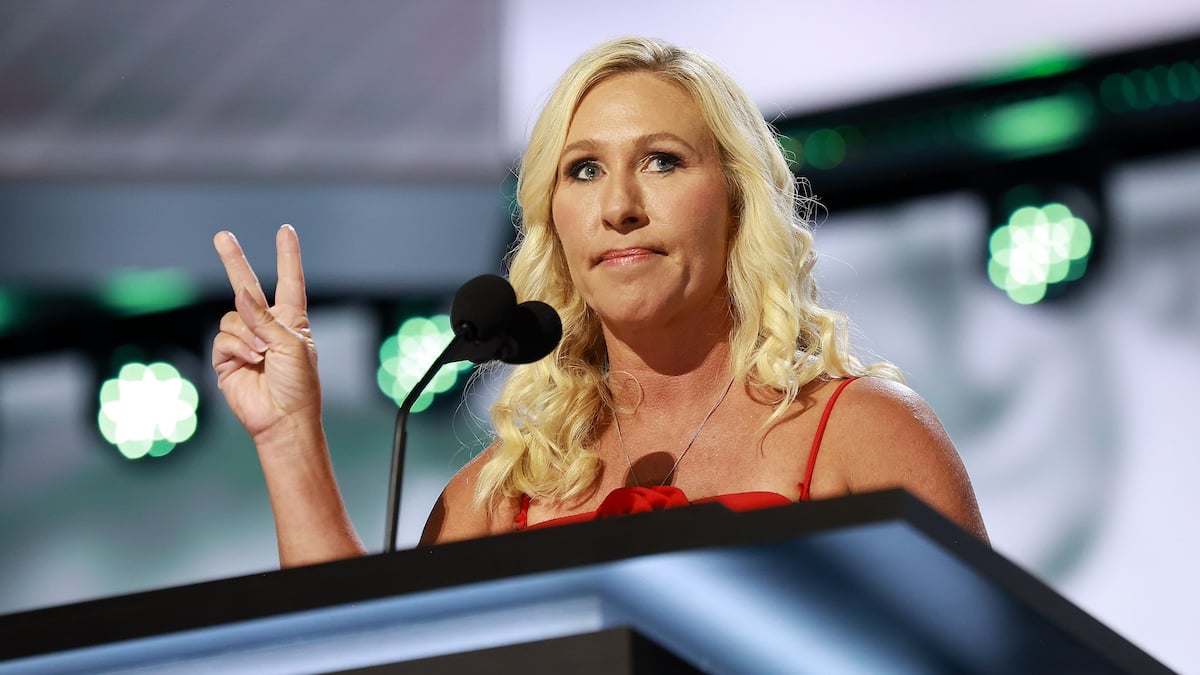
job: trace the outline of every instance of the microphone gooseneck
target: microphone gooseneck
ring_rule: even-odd
[[[482,275],[469,281],[458,290],[452,303],[451,320],[454,337],[408,394],[397,410],[395,421],[384,551],[392,553],[395,549],[406,439],[407,418],[418,397],[443,365],[468,359],[477,364],[498,360],[512,364],[526,364],[539,360],[552,352],[562,338],[561,319],[552,307],[541,301],[527,301],[517,305],[515,293],[507,280],[495,275]]]

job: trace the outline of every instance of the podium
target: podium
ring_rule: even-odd
[[[709,504],[523,532],[122,596],[0,617],[0,674],[125,670],[146,672],[575,673],[1169,673],[1167,668],[903,490],[894,490],[739,513]]]

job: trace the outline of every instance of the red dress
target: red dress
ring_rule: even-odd
[[[528,514],[531,498],[523,495],[519,513],[514,517],[514,525],[516,530],[531,529],[590,521],[595,519],[691,505],[716,502],[733,511],[743,511],[792,504],[789,498],[774,492],[750,492],[719,495],[694,500],[690,500],[682,490],[673,486],[653,486],[649,487],[621,487],[612,491],[595,511],[574,514],[529,525]],[[824,409],[811,447],[803,480],[799,484],[799,501],[808,501],[810,484],[822,438],[834,404],[846,386],[856,378],[842,380],[830,397]]]

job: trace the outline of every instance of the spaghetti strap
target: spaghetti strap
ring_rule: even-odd
[[[514,518],[514,528],[517,530],[522,530],[528,528],[528,513],[532,499],[527,495],[521,495],[521,506],[519,512]]]
[[[800,501],[808,501],[810,497],[809,491],[821,442],[831,413],[836,402],[844,389],[858,377],[844,379],[837,387],[828,400],[824,409],[817,428],[809,455],[804,480],[799,485]]]

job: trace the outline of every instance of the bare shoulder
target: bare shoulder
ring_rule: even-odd
[[[868,447],[890,447],[897,451],[928,449],[954,449],[948,435],[932,409],[915,391],[901,383],[877,377],[863,377],[848,384],[836,403],[836,414],[842,421],[830,430],[835,440],[869,442]]]
[[[874,377],[865,377],[854,381],[843,390],[831,415],[822,446],[822,454],[829,453],[833,467],[851,493],[864,492],[899,487],[906,489],[986,541],[986,533],[971,483],[957,450],[939,419],[926,401],[905,384]]]
[[[500,443],[496,442],[469,462],[453,476],[444,489],[429,516],[421,538],[421,544],[426,545],[475,538],[497,533],[506,516],[510,523],[514,514],[506,513],[510,510],[505,504],[495,509],[489,509],[485,506],[477,506],[475,502],[475,490],[482,468],[498,449]]]

